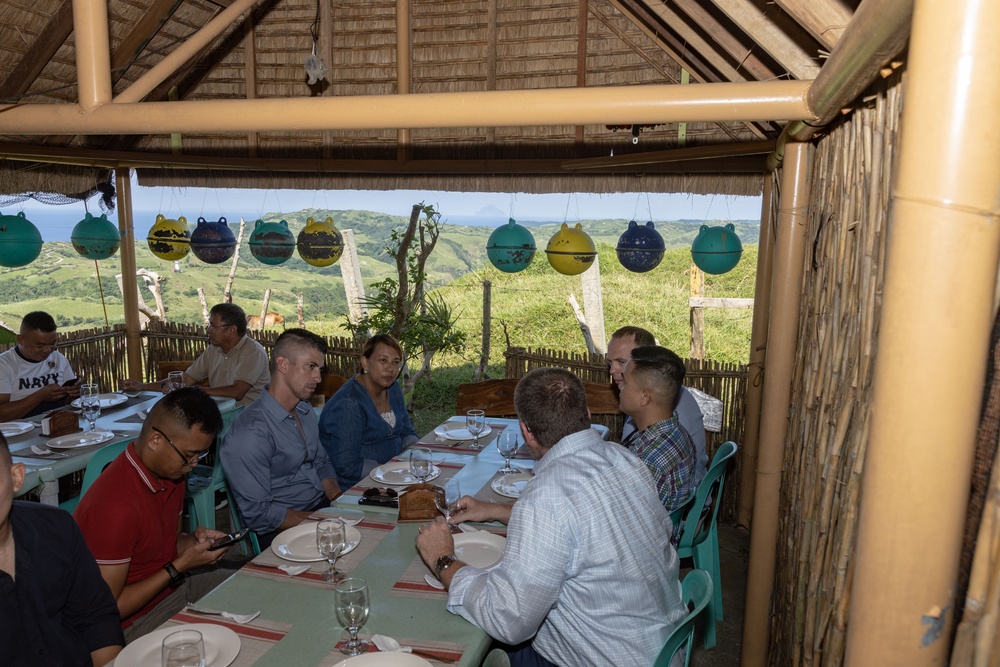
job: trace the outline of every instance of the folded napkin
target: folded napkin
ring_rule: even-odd
[[[499,489],[505,494],[517,497],[522,493],[527,484],[527,480],[521,480],[508,484],[500,484]]]
[[[412,652],[412,648],[408,646],[401,646],[398,641],[390,637],[378,634],[375,634],[370,638],[378,650],[384,652],[397,652],[408,653]]]
[[[438,579],[434,577],[430,574],[425,574],[424,579],[427,584],[432,587],[439,590],[445,590],[444,585]]]
[[[307,572],[311,566],[307,564],[305,565],[288,565],[280,564],[276,567],[291,576],[296,576]]]

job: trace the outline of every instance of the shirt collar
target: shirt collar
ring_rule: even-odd
[[[146,488],[152,493],[156,493],[167,490],[166,482],[151,472],[141,460],[135,448],[135,441],[132,441],[125,450],[125,456],[128,463],[135,469]]]
[[[281,420],[292,417],[292,414],[281,405],[268,390],[269,382],[263,389],[259,398],[263,410],[277,420]],[[295,411],[301,415],[305,415],[312,407],[308,401],[299,401],[295,407]]]
[[[573,455],[581,450],[591,446],[596,442],[603,442],[601,434],[593,428],[589,428],[565,436],[546,452],[536,464],[534,469],[536,474],[542,472],[560,458]]]
[[[223,352],[224,358],[227,358],[232,354],[240,350],[246,343],[248,339],[248,335],[243,335],[235,345],[227,352]],[[220,350],[221,353],[221,347]]]

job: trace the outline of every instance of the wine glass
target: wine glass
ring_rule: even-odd
[[[205,667],[205,651],[203,639],[201,632],[194,630],[182,630],[168,635],[162,640],[161,657],[163,667]]]
[[[461,497],[460,485],[457,479],[450,479],[445,483],[444,487],[443,502],[441,494],[435,494],[435,505],[440,512],[444,515],[446,521],[450,521],[451,511]]]
[[[350,634],[350,641],[340,647],[340,652],[352,656],[356,656],[365,652],[369,646],[369,642],[357,639],[357,632],[367,619],[369,611],[369,594],[366,580],[362,578],[347,578],[335,587],[335,600],[337,617],[340,624],[346,628]]]
[[[433,468],[431,455],[431,451],[425,448],[415,447],[410,450],[410,469],[411,473],[418,483],[424,483],[431,473]]]
[[[505,465],[498,472],[504,475],[517,473],[521,470],[510,465],[510,459],[516,453],[518,446],[518,440],[517,433],[511,429],[506,429],[500,435],[497,441],[497,447],[498,451],[505,459]]]
[[[474,440],[469,449],[479,450],[483,447],[479,442],[479,436],[485,428],[485,415],[483,410],[468,410],[466,416],[466,424],[469,431],[473,436]]]
[[[172,371],[168,373],[167,386],[169,391],[179,389],[185,386],[183,377],[184,371]]]
[[[89,422],[89,430],[92,432],[96,430],[96,421],[99,417],[101,413],[100,394],[99,385],[95,383],[89,383],[81,385],[80,398],[80,404],[83,417]]]
[[[343,551],[346,545],[345,526],[342,520],[338,518],[331,518],[320,521],[317,525],[316,537],[318,552],[327,560],[328,568],[323,574],[323,581],[338,582],[344,580],[345,574],[336,568],[336,560]]]

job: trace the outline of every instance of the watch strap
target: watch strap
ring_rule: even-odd
[[[459,560],[453,555],[446,555],[439,557],[435,564],[435,576],[439,579],[443,571]]]
[[[173,564],[172,562],[168,562],[162,567],[168,574],[170,578],[169,585],[172,588],[176,588],[182,584],[185,578],[185,575],[179,572]]]

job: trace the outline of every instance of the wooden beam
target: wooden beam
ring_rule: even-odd
[[[723,144],[645,152],[613,156],[567,160],[562,162],[562,167],[571,171],[657,164],[704,159],[738,157],[752,155],[767,155],[774,149],[775,143],[774,139],[755,142],[741,142],[733,144]]]
[[[256,99],[256,90],[257,86],[256,77],[255,27],[253,20],[244,20],[244,37],[243,41],[244,53],[245,93],[246,99]],[[248,135],[248,153],[251,158],[256,158],[259,146],[259,136],[258,132],[250,131]],[[328,146],[325,140],[328,133],[324,133],[324,157],[327,157]]]
[[[0,86],[0,100],[11,101],[27,92],[44,68],[73,31],[73,11],[72,0],[64,0],[50,20],[33,41],[16,66]]]
[[[577,58],[576,70],[577,78],[576,87],[585,87],[587,75],[587,47],[588,25],[588,0],[579,0],[578,7]],[[576,126],[576,140],[578,144],[582,144],[584,140],[584,126]]]
[[[132,28],[111,55],[112,83],[116,83],[120,80],[134,60],[143,52],[150,41],[183,2],[183,0],[155,0],[143,13],[140,19]]]
[[[496,90],[498,27],[498,15],[497,0],[488,0],[487,54],[487,73],[486,90]],[[494,157],[496,130],[493,126],[486,129],[486,141],[490,149],[490,156]]]
[[[853,16],[853,12],[838,0],[775,0],[776,4],[780,7],[815,39],[828,50],[832,50]]]
[[[319,25],[318,54],[327,66],[327,76],[331,79],[320,83],[322,96],[326,97],[334,95],[334,88],[332,79],[333,75],[331,67],[333,52],[333,15],[331,2],[327,0],[319,3],[320,20]],[[333,158],[334,132],[324,131],[322,136],[323,158]],[[248,72],[247,85],[251,84],[249,71],[253,70],[254,97],[256,97],[256,57],[255,48],[251,45],[254,49],[252,59],[248,53],[245,58],[245,66]],[[245,22],[248,31],[252,34],[255,28],[255,23],[251,19]],[[253,149],[256,155],[258,134],[252,132],[251,139],[254,144]]]
[[[816,61],[817,54],[810,54],[785,34],[786,33],[751,0],[711,0],[722,11],[765,51],[788,71],[791,75],[800,80],[814,80],[820,68]]]

